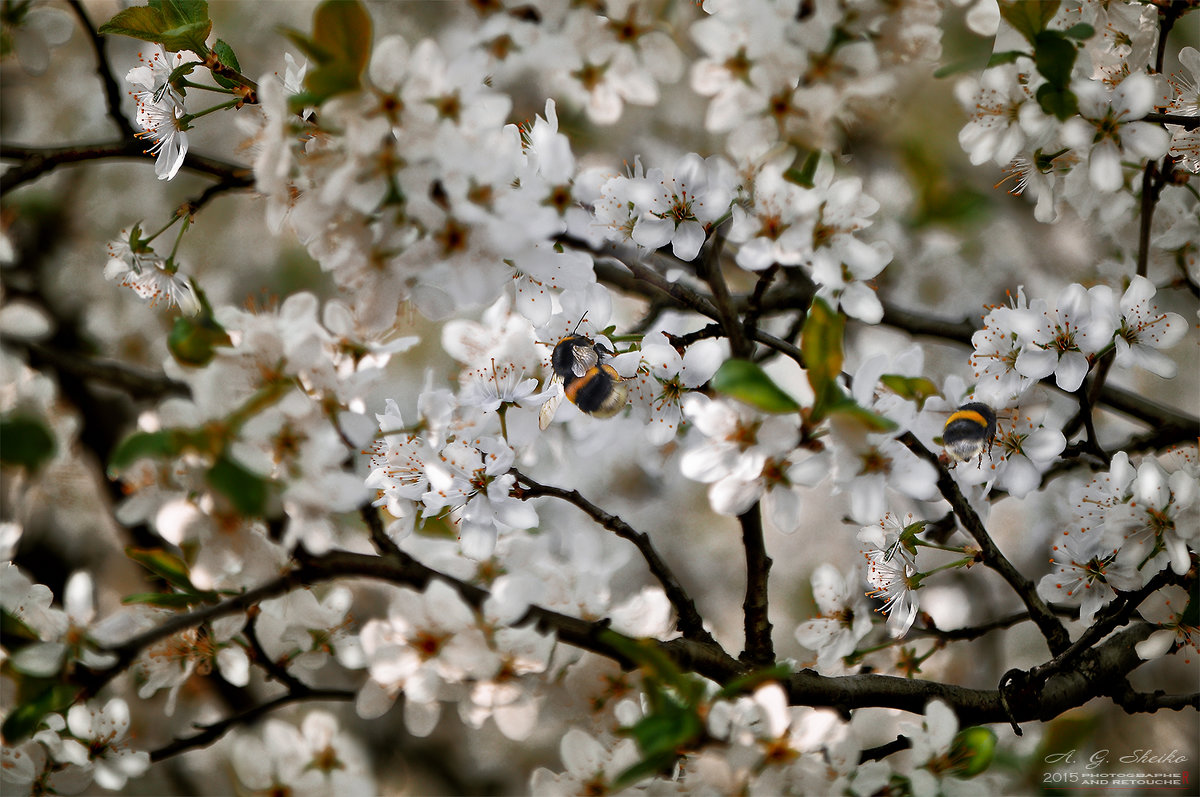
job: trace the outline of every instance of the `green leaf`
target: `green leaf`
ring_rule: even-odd
[[[843,362],[843,342],[845,319],[837,313],[821,298],[815,298],[809,309],[802,331],[800,348],[804,357],[810,382],[815,390],[824,383],[836,380],[841,373]]]
[[[123,597],[121,601],[124,605],[142,604],[174,609],[188,609],[198,604],[219,602],[219,595],[215,592],[197,592],[195,593],[138,593]]]
[[[757,364],[746,360],[732,359],[723,363],[711,380],[711,385],[714,390],[743,402],[762,411],[775,413],[796,411],[801,407],[795,400],[775,384],[770,378]]]
[[[176,555],[160,549],[141,549],[128,546],[125,550],[127,557],[141,565],[177,588],[190,592],[197,592],[190,579],[189,568],[183,560]]]
[[[844,359],[843,342],[845,318],[833,311],[824,300],[818,298],[813,300],[808,312],[802,332],[800,348],[804,358],[809,381],[814,393],[814,403],[810,413],[810,422],[817,423],[828,415],[831,408],[847,400],[843,390],[837,383]]]
[[[123,9],[98,28],[98,33],[103,34],[122,35],[146,41],[159,42],[161,35],[167,26],[161,15],[156,9],[145,6],[139,6]]]
[[[1034,58],[1038,70],[1053,87],[1064,91],[1069,85],[1073,68],[1078,52],[1076,45],[1058,31],[1045,31],[1037,35]]]
[[[1000,11],[1003,18],[1028,41],[1032,44],[1037,35],[1043,31],[1056,14],[1061,0],[1000,0]]]
[[[172,457],[182,452],[191,437],[184,429],[166,429],[153,432],[135,432],[120,442],[110,456],[109,465],[110,474],[117,473],[142,458],[161,459]]]
[[[1012,50],[993,53],[987,64],[988,68],[1015,62],[1022,57],[1031,57],[1029,54],[1022,51]]]
[[[164,21],[165,27],[160,40],[166,50],[173,52],[184,50],[190,50],[202,56],[207,55],[208,49],[205,43],[212,27],[206,0],[149,0],[150,7],[158,9]]]
[[[954,738],[947,759],[956,763],[949,770],[958,778],[969,779],[985,771],[990,765],[993,759],[998,736],[990,729],[979,725],[961,730]]]
[[[1063,32],[1065,36],[1080,40],[1090,39],[1095,33],[1093,26],[1087,23],[1080,22]]]
[[[372,23],[369,15],[360,0],[327,0],[318,6],[314,14],[314,42],[320,47],[334,54],[335,60],[340,60],[353,67],[356,74],[360,75],[368,60],[371,47]]]
[[[243,466],[227,456],[222,455],[206,474],[206,480],[212,488],[226,497],[238,512],[246,516],[260,517],[265,514],[269,493],[270,481],[250,471]]]
[[[54,684],[37,693],[35,697],[17,706],[6,718],[0,730],[6,743],[10,745],[19,743],[34,733],[44,717],[50,714],[63,712],[72,704],[79,689],[70,685]]]
[[[825,407],[825,415],[854,423],[864,428],[871,433],[892,431],[898,428],[897,424],[891,420],[859,405],[852,399],[843,395],[839,399],[829,401]]]
[[[1057,89],[1048,82],[1039,87],[1036,93],[1036,98],[1040,106],[1046,113],[1054,116],[1061,121],[1065,121],[1078,113],[1078,99],[1069,89]]]
[[[915,401],[919,409],[923,408],[925,401],[934,396],[941,396],[940,392],[932,381],[924,377],[907,377],[890,374],[886,374],[880,377],[880,382],[887,388],[897,395],[905,399]]]
[[[182,365],[199,367],[207,364],[215,357],[217,347],[232,345],[227,333],[212,317],[209,310],[196,317],[178,316],[167,339],[168,348],[174,358]]]
[[[120,11],[98,29],[98,33],[122,35],[146,41],[161,43],[166,50],[172,52],[190,50],[202,56],[208,54],[205,42],[212,26],[206,0],[149,0],[149,5],[129,8]]]
[[[219,38],[214,45],[212,50],[216,57],[218,62],[240,73],[241,67],[231,46]],[[232,89],[241,85],[236,82],[213,72],[213,79],[221,86]]]
[[[814,185],[814,176],[820,161],[821,150],[810,150],[799,167],[794,165],[784,173],[784,178],[790,182],[811,189]]]
[[[307,58],[318,64],[330,63],[334,58],[333,54],[318,45],[306,35],[293,29],[282,27],[279,31],[296,45]]]
[[[192,51],[202,56],[209,52],[205,42],[211,30],[211,22],[204,23],[193,23],[164,31],[158,40],[167,52]]]
[[[687,706],[673,702],[646,716],[632,727],[620,729],[622,733],[634,738],[643,756],[642,760],[620,773],[610,786],[617,791],[661,771],[669,771],[684,750],[694,747],[704,733],[704,724],[694,706]]]
[[[210,23],[207,0],[148,0],[150,7],[156,9],[161,15],[167,26],[172,27],[180,27],[193,24]]]
[[[55,438],[43,419],[24,415],[17,415],[0,420],[0,462],[25,468],[29,471],[36,471],[44,464],[53,458],[56,450]]]
[[[312,38],[293,30],[284,30],[284,34],[315,62],[316,66],[306,73],[304,98],[306,104],[317,105],[335,95],[357,90],[361,84],[361,76],[370,56],[372,41],[372,23],[369,15],[359,0],[325,0],[314,12]]]

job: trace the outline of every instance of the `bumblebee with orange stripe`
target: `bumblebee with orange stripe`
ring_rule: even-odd
[[[971,402],[962,405],[948,417],[942,435],[942,439],[947,459],[955,463],[968,461],[977,457],[981,465],[983,452],[991,449],[997,430],[997,416],[990,406],[979,402]]]
[[[542,430],[548,427],[564,395],[582,411],[599,418],[612,417],[623,409],[627,401],[627,390],[619,373],[604,361],[612,356],[612,352],[604,346],[583,335],[572,334],[559,340],[551,355],[551,385],[560,384],[563,390],[542,404],[539,415],[539,425]]]

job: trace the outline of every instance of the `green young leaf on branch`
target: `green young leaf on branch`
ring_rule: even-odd
[[[205,43],[212,28],[206,0],[149,0],[148,6],[137,6],[121,10],[97,30],[102,34],[121,35],[160,44],[169,52],[191,51],[204,58],[209,50]]]
[[[311,37],[291,29],[283,29],[283,33],[316,64],[305,76],[303,93],[290,99],[290,105],[295,108],[320,105],[325,101],[339,94],[355,91],[360,88],[362,75],[369,60],[372,46],[372,20],[359,0],[327,0],[317,7],[313,19],[313,33]]]

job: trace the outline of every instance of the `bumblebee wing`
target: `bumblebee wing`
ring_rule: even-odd
[[[556,375],[549,382],[549,390],[553,391],[552,395],[543,402],[539,410],[539,428],[543,430],[547,429],[556,414],[557,409],[565,394],[563,387],[563,380]]]
[[[576,377],[581,377],[598,364],[600,359],[599,354],[593,347],[576,345],[572,349],[572,371]]]

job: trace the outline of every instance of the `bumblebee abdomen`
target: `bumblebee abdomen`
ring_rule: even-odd
[[[978,402],[972,402],[962,406],[948,417],[942,436],[945,448],[950,457],[958,461],[966,461],[982,454],[983,450],[991,445],[996,432],[996,417],[994,411],[986,405]]]
[[[627,391],[617,371],[609,365],[603,364],[589,370],[584,376],[566,380],[564,386],[566,397],[584,412],[602,418],[611,417],[623,408],[627,399]]]

